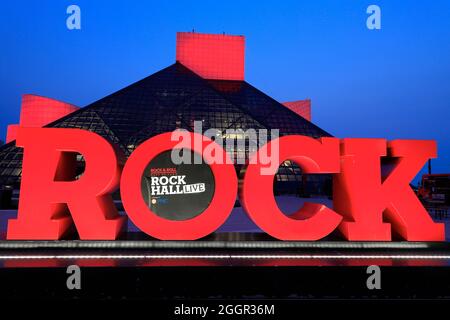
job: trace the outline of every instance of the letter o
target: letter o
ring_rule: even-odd
[[[164,186],[168,184],[169,181],[167,177],[165,176],[161,176],[159,180],[160,180],[160,185]]]
[[[172,141],[171,137],[172,133],[165,133],[153,137],[139,145],[129,158],[123,170],[120,188],[123,205],[129,217],[138,228],[147,234],[161,240],[195,240],[203,237],[213,232],[223,224],[230,214],[236,200],[237,192],[237,178],[235,170],[227,153],[223,152],[228,161],[222,162],[223,164],[212,163],[213,159],[209,159],[207,153],[204,157],[205,162],[209,164],[215,180],[215,186],[214,195],[208,208],[197,216],[187,220],[178,221],[165,219],[152,212],[143,199],[141,191],[141,179],[146,166],[156,157],[163,152],[176,148],[185,148],[202,155],[204,149],[214,141],[202,135],[194,133],[187,133],[190,137],[189,141]],[[201,139],[202,144],[190,143],[196,139]]]

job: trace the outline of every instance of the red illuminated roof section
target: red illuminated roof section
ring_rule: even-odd
[[[301,100],[289,102],[283,102],[282,104],[292,111],[296,113],[304,118],[309,121],[311,121],[311,102],[310,98],[305,100]]]
[[[7,128],[6,143],[10,142],[16,139],[17,133],[17,132],[19,125],[17,124],[10,124],[12,125],[8,125]]]
[[[233,80],[244,80],[244,72],[245,36],[240,36],[219,34],[204,34],[192,32],[177,32],[176,56],[176,60],[202,77],[206,79]]]
[[[68,103],[45,97],[29,94],[24,94],[22,97],[22,101],[20,119],[20,126],[27,127],[42,127],[74,111],[78,110],[78,107]]]
[[[71,104],[53,99],[36,95],[28,94],[24,94],[22,97],[20,120],[19,124],[13,124],[8,126],[7,132],[6,143],[10,142],[16,139],[16,135],[18,127],[42,127],[75,111],[79,109],[79,108]]]

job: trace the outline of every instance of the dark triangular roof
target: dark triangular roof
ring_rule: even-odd
[[[205,80],[178,62],[131,85],[99,100],[46,126],[53,127],[81,128],[95,132],[120,146],[128,156],[138,144],[152,136],[180,128],[192,130],[194,120],[203,121],[203,129],[216,128],[220,130],[254,128],[279,129],[281,135],[298,134],[315,137],[330,136],[328,133],[311,123],[244,81]],[[20,179],[22,151],[12,142],[0,148],[0,185],[10,184],[15,179]]]

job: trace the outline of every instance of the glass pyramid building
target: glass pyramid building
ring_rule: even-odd
[[[317,138],[331,135],[243,80],[205,79],[178,61],[172,65],[49,124],[44,127],[65,128],[80,128],[94,132],[120,146],[128,157],[141,142],[155,135],[181,128],[193,131],[194,121],[202,121],[203,130],[214,128],[224,131],[228,129],[269,129],[279,129],[279,136],[297,134]],[[0,188],[10,188],[19,189],[20,184],[23,150],[12,141],[0,147]],[[299,167],[287,160],[280,167],[276,177],[275,192],[300,193],[301,183],[305,183]],[[324,179],[309,179],[308,183],[316,182],[323,186]],[[240,172],[242,165],[236,165],[236,171]],[[243,150],[233,150],[236,156]],[[80,156],[80,168],[84,164]]]

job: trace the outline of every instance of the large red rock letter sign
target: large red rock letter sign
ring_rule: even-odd
[[[295,135],[275,139],[264,145],[249,159],[242,182],[239,186],[236,172],[229,156],[215,141],[196,133],[188,133],[186,142],[174,141],[171,132],[158,135],[140,144],[126,162],[120,149],[95,133],[78,129],[38,128],[19,128],[16,144],[24,150],[18,217],[9,221],[6,237],[10,240],[60,240],[75,228],[81,240],[115,240],[123,229],[126,215],[119,215],[110,195],[119,188],[127,215],[142,232],[160,240],[194,240],[207,236],[223,224],[233,209],[239,189],[239,200],[249,217],[264,231],[273,237],[282,240],[319,240],[334,232],[338,232],[349,241],[390,241],[394,238],[410,241],[445,241],[444,225],[433,221],[409,185],[428,159],[436,157],[436,142],[423,140],[347,139],[328,138],[314,139],[310,137]],[[178,148],[201,155],[212,173],[215,186],[211,198],[195,217],[184,220],[171,220],[157,215],[143,197],[141,190],[143,175],[149,163],[163,153]],[[286,160],[291,160],[301,167],[303,174],[331,174],[333,178],[333,207],[309,202],[292,215],[286,215],[278,207],[273,192],[276,170],[267,171],[267,163],[257,160],[270,153],[275,142],[280,155],[274,168]],[[84,172],[77,177],[77,159],[81,155],[85,160]],[[223,161],[217,164],[208,152],[211,148],[223,155]]]

